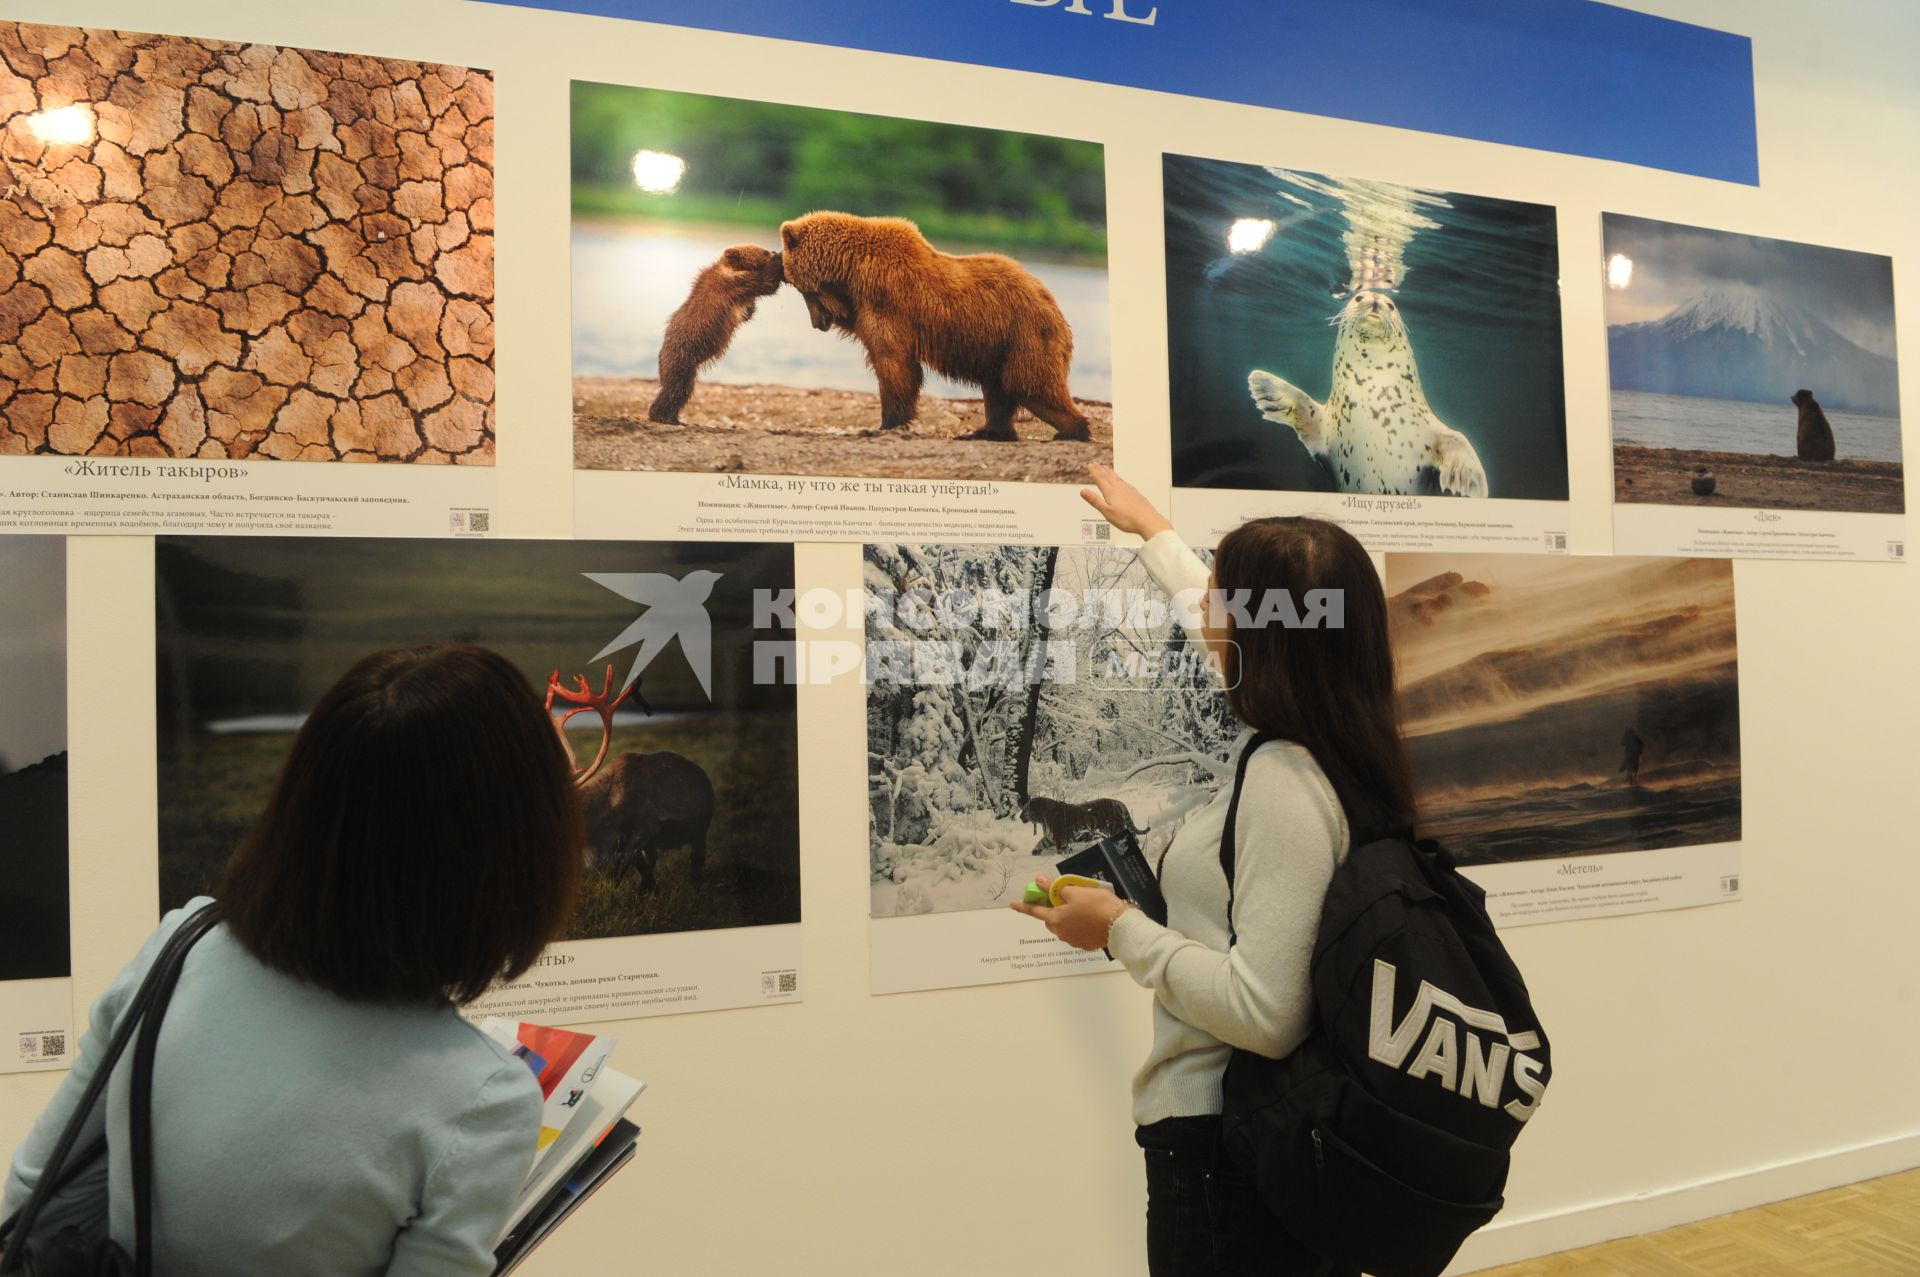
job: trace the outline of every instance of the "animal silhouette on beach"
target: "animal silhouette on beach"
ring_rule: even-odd
[[[1638,787],[1638,775],[1645,750],[1645,742],[1630,724],[1623,732],[1620,743],[1623,752],[1622,761],[1615,774],[1625,775],[1627,786]]]
[[[904,429],[916,418],[925,367],[953,380],[981,386],[987,423],[966,438],[1015,441],[1014,414],[1022,407],[1052,427],[1058,440],[1091,440],[1089,421],[1073,403],[1067,383],[1073,348],[1072,329],[1049,289],[1017,262],[998,254],[949,255],[934,248],[910,220],[820,210],[786,222],[781,226],[781,255],[785,280],[801,292],[816,330],[835,331],[861,342],[878,382],[882,430]]]
[[[1824,462],[1834,460],[1836,453],[1835,436],[1823,410],[1809,389],[1801,388],[1790,397],[1798,411],[1796,438],[1796,454],[1799,460]]]
[[[1382,292],[1363,288],[1353,293],[1338,318],[1331,391],[1324,405],[1290,383],[1264,370],[1254,370],[1248,377],[1248,389],[1263,418],[1291,428],[1305,448],[1328,467],[1339,491],[1372,494],[1487,497],[1490,485],[1482,461],[1466,436],[1444,424],[1430,408],[1419,376],[1406,324],[1395,301]]]

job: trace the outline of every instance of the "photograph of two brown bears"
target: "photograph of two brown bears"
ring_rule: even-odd
[[[577,81],[573,87],[571,153],[575,468],[1076,482],[1090,461],[1111,459],[1112,426],[1104,158],[1101,145],[1037,135]]]

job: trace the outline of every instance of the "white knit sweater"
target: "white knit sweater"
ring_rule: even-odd
[[[1265,744],[1249,763],[1236,821],[1235,944],[1228,948],[1227,885],[1217,856],[1232,784],[1224,785],[1209,803],[1186,816],[1163,861],[1161,884],[1170,917],[1165,928],[1131,908],[1113,926],[1109,948],[1137,982],[1155,991],[1153,1048],[1133,1081],[1133,1117],[1141,1125],[1172,1116],[1218,1114],[1221,1110],[1221,1078],[1232,1046],[1279,1058],[1301,1043],[1311,1026],[1312,1009],[1308,970],[1321,907],[1333,870],[1348,850],[1349,829],[1331,784],[1306,749],[1286,741]],[[1151,539],[1142,560],[1168,594],[1207,588],[1209,570],[1170,530]]]

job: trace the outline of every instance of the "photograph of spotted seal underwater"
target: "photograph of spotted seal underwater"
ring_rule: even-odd
[[[1163,157],[1174,483],[1176,487],[1565,500],[1569,494],[1556,213],[1548,206],[1241,163],[1167,155]]]

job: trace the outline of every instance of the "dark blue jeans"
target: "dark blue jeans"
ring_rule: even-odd
[[[1344,1271],[1309,1251],[1289,1235],[1260,1198],[1251,1180],[1233,1165],[1221,1144],[1219,1117],[1175,1117],[1137,1128],[1135,1141],[1144,1149],[1148,1195],[1147,1245],[1150,1277],[1348,1277]]]

